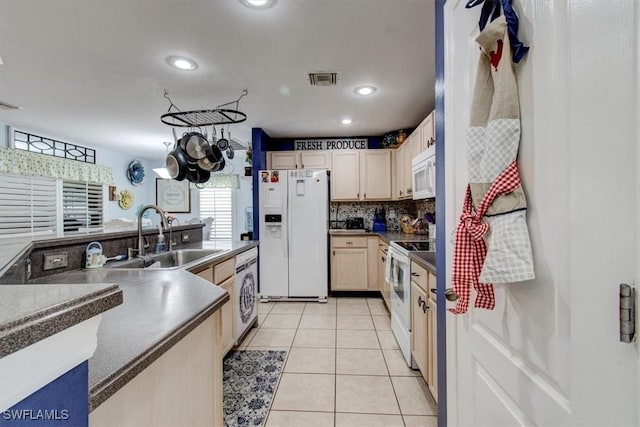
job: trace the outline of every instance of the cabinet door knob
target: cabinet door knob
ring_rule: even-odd
[[[424,301],[421,296],[418,296],[418,306],[422,306],[422,305]]]
[[[423,311],[423,313],[426,313],[427,309],[429,309],[429,308],[426,303],[423,303],[422,307]]]
[[[420,274],[413,272],[410,274],[415,277],[419,277],[420,275]]]

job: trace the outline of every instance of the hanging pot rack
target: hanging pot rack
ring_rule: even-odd
[[[246,114],[238,110],[239,101],[249,93],[245,88],[238,99],[224,104],[219,105],[213,109],[182,111],[175,106],[167,91],[164,92],[164,96],[170,103],[168,112],[162,115],[160,119],[165,124],[175,127],[182,127],[193,128],[241,123],[245,121],[247,117]],[[232,108],[223,108],[225,107],[234,107]]]

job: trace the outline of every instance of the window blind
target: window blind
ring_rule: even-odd
[[[75,181],[63,181],[62,188],[62,198],[63,230],[65,235],[77,233],[96,232],[101,231],[103,227],[103,186],[100,184]]]
[[[56,236],[57,225],[56,179],[50,178],[0,173],[0,237],[37,236]]]
[[[200,214],[201,218],[212,217],[214,218],[211,228],[210,237],[211,240],[232,240],[233,229],[233,189],[229,188],[206,188],[199,190],[200,202]]]

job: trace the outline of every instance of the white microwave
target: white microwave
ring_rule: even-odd
[[[434,144],[412,159],[412,179],[413,199],[422,199],[435,197],[435,144]]]

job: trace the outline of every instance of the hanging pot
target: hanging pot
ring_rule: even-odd
[[[180,181],[184,180],[189,169],[189,163],[188,159],[186,155],[179,146],[172,151],[167,155],[165,162],[165,166],[171,178]]]
[[[208,170],[204,170],[197,166],[197,163],[193,163],[194,167],[190,167],[186,175],[188,181],[197,184],[203,183],[207,182],[210,178],[210,173]]]
[[[205,158],[207,149],[210,145],[207,140],[205,136],[200,133],[196,132],[191,132],[186,134],[181,138],[180,142],[180,146],[189,157],[194,160],[200,160]]]
[[[226,151],[227,157],[230,160],[234,158],[234,150],[232,146],[230,144]]]
[[[225,138],[224,137],[224,129],[222,129],[221,132],[221,140],[220,138],[217,142],[217,147],[222,151],[226,151],[229,146],[229,141]]]
[[[205,158],[198,161],[198,166],[203,169],[214,172],[221,169],[220,163],[224,161],[223,155],[216,145],[212,145],[207,149]]]

